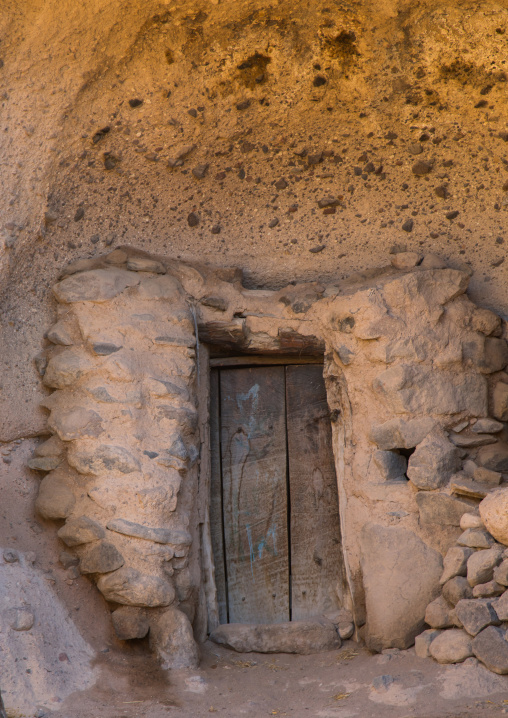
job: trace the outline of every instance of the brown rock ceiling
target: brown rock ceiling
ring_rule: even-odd
[[[176,257],[243,266],[250,286],[281,286],[289,280],[339,277],[387,262],[387,252],[395,245],[444,255],[456,266],[467,260],[475,271],[470,292],[478,303],[507,313],[505,238],[508,180],[508,2],[359,2],[231,1],[159,2],[135,0],[38,0],[4,0],[0,13],[1,174],[3,191],[0,197],[0,276],[3,288],[2,397],[13,410],[4,411],[1,439],[39,430],[37,377],[30,363],[53,316],[49,290],[65,263],[124,244]],[[318,201],[330,196],[337,200],[336,207],[319,208]],[[192,148],[180,163],[175,161],[184,148]],[[188,214],[195,213],[199,223],[190,227]],[[412,232],[401,229],[411,219]]]

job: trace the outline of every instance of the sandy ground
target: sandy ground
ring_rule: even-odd
[[[97,666],[100,678],[93,689],[69,697],[54,715],[60,718],[131,718],[143,716],[158,718],[169,716],[193,718],[215,714],[230,718],[241,716],[305,716],[311,718],[459,718],[482,716],[500,716],[508,714],[508,678],[489,673],[472,658],[458,666],[441,666],[430,660],[417,658],[413,650],[393,651],[374,656],[354,642],[348,640],[340,650],[310,656],[239,654],[208,642],[202,648],[202,664],[198,671],[163,672],[151,659],[143,642],[123,652],[109,651],[103,654]]]

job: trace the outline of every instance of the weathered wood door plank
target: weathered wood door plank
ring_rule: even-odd
[[[290,510],[292,609],[292,620],[301,620],[339,608],[341,604],[340,595],[342,559],[336,477],[332,448],[331,428],[321,365],[286,366],[286,389],[290,500]]]
[[[275,623],[289,620],[289,575],[286,470],[285,381],[284,367],[272,367],[224,369],[220,372],[221,393],[221,448],[225,545],[227,561],[227,581],[229,621],[245,623]]]
[[[228,622],[225,566],[223,535],[222,486],[220,448],[220,428],[219,405],[220,399],[219,372],[216,368],[210,372],[210,427],[211,461],[210,510],[210,523],[212,547],[213,551],[219,616],[219,621],[222,625]]]

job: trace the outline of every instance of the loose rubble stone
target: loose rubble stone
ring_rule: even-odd
[[[214,642],[228,647],[239,652],[282,653],[308,654],[340,648],[341,640],[332,622],[324,618],[318,618],[307,621],[296,621],[266,625],[229,624],[220,626],[211,633],[210,637]]]
[[[506,546],[508,543],[508,488],[500,488],[492,492],[481,501],[479,508],[481,517],[487,529],[495,539]]]
[[[442,572],[442,560],[440,555],[421,541],[413,532],[397,527],[385,527],[369,523],[362,531],[361,538],[363,579],[365,588],[367,620],[366,629],[366,642],[369,649],[377,651],[392,647],[404,649],[412,645],[415,637],[424,628],[424,616],[427,605],[437,596],[439,578]],[[406,581],[409,574],[414,578],[410,582]]]
[[[502,430],[504,426],[502,422],[486,418],[480,418],[472,425],[471,429],[473,433],[498,433]]]
[[[475,469],[473,475],[474,479],[479,482],[488,485],[489,487],[493,487],[499,485],[501,481],[502,477],[501,473],[490,470],[483,467],[479,467]]]
[[[144,257],[130,257],[127,261],[127,269],[132,271],[141,272],[146,272],[160,274],[166,274],[166,267],[159,261]]]
[[[489,549],[495,542],[491,535],[487,531],[479,529],[466,529],[457,540],[457,543],[462,546],[466,546],[472,548]]]
[[[148,619],[145,612],[136,607],[126,606],[122,606],[111,613],[114,630],[117,636],[121,640],[143,639],[148,633],[150,627]]]
[[[412,167],[412,171],[414,175],[419,176],[423,176],[431,172],[434,164],[430,161],[418,160]]]
[[[488,626],[476,636],[472,644],[472,649],[474,654],[489,670],[502,675],[508,674],[508,643],[505,639],[504,635],[504,631],[493,626]]]
[[[415,252],[402,252],[393,255],[391,259],[391,264],[397,269],[411,269],[417,265],[421,257],[422,256]],[[411,222],[411,228],[404,231],[411,231],[412,227],[412,220],[408,220],[408,222]],[[403,229],[407,223],[406,221],[402,227]]]
[[[406,219],[401,226],[402,230],[409,233],[413,231],[414,221],[411,219]],[[401,269],[405,267],[403,267],[396,267]]]
[[[27,607],[15,607],[7,609],[6,614],[7,621],[9,626],[12,630],[20,632],[29,630],[33,627],[35,618],[31,609]]]
[[[59,537],[67,546],[72,547],[94,541],[105,537],[105,532],[101,525],[86,516],[68,520],[66,523],[57,533]]]
[[[443,585],[442,594],[445,599],[454,607],[460,600],[472,598],[472,590],[465,577],[457,576],[450,579]]]
[[[415,652],[418,657],[422,658],[426,658],[431,657],[430,650],[429,651],[431,642],[442,632],[439,630],[433,629],[429,629],[424,631],[415,638]]]
[[[427,606],[424,619],[426,624],[435,629],[442,629],[454,626],[455,624],[455,617],[453,611],[453,609],[443,596],[439,596]]]
[[[452,493],[466,498],[475,499],[481,499],[485,497],[490,490],[488,486],[475,481],[471,479],[464,474],[454,474],[450,481],[450,489]]]
[[[52,436],[46,441],[41,444],[35,449],[34,454],[39,457],[61,457],[65,450],[65,446],[60,439],[56,436]]]
[[[134,273],[111,267],[107,269],[95,269],[85,272],[78,273],[64,279],[53,287],[53,292],[60,303],[71,303],[87,301],[101,303],[110,300],[122,293],[126,288],[139,284],[140,278]]]
[[[123,447],[108,445],[100,445],[92,453],[87,453],[77,450],[73,447],[68,453],[67,457],[69,464],[79,472],[83,474],[88,474],[97,475],[111,471],[117,471],[123,474],[131,473],[140,470],[140,463],[135,459],[129,451]]]
[[[65,346],[70,346],[74,344],[74,343],[68,331],[64,322],[58,322],[51,327],[48,331],[46,335],[48,340],[55,344]]]
[[[84,437],[98,437],[102,432],[102,420],[98,413],[80,406],[69,409],[56,409],[52,411],[48,420],[48,425],[51,430],[55,432],[62,441],[69,441]]]
[[[492,412],[494,416],[501,421],[508,421],[508,385],[503,382],[498,382],[494,388],[492,396]]]
[[[506,589],[506,587],[498,583],[494,580],[481,584],[477,584],[473,589],[473,598],[490,598],[500,596]]]
[[[459,458],[457,450],[446,437],[442,431],[433,430],[417,447],[409,459],[407,473],[408,477],[419,490],[429,490],[436,489],[444,485],[459,466]]]
[[[431,656],[438,662],[443,664],[452,663],[460,663],[473,654],[471,637],[465,631],[458,629],[452,629],[443,632],[434,639],[430,645],[429,651]]]
[[[174,607],[152,617],[150,621],[150,647],[160,659],[164,669],[181,669],[190,668],[194,669],[198,667],[199,659],[198,650],[193,635],[192,627],[188,618],[185,614]]]
[[[458,602],[455,607],[455,612],[465,629],[470,635],[474,636],[480,631],[488,625],[498,625],[500,621],[490,601],[486,599],[463,599]]]
[[[508,446],[499,442],[491,445],[482,447],[478,452],[477,457],[477,462],[485,468],[494,471],[503,473],[508,472]]]
[[[493,546],[492,548],[474,552],[469,558],[467,562],[467,581],[472,588],[478,584],[487,582],[493,578],[494,568],[501,562],[503,550],[501,546]]]
[[[464,500],[458,499],[441,492],[420,491],[416,495],[415,499],[418,506],[421,524],[431,524],[453,526],[459,526],[462,516],[472,508],[470,503]]]
[[[483,529],[485,528],[482,520],[479,514],[466,513],[461,516],[460,522],[460,527],[464,532],[468,529]]]
[[[189,546],[192,539],[188,532],[181,530],[175,530],[149,527],[122,519],[114,519],[107,522],[108,529],[122,534],[163,544],[169,544]]]
[[[446,263],[442,258],[435,254],[431,254],[425,255],[420,265],[421,269],[440,269],[448,267]]]
[[[499,619],[504,622],[508,621],[508,591],[505,591],[499,599],[491,601],[493,606]]]
[[[200,180],[205,178],[206,175],[208,171],[209,165],[208,163],[202,163],[193,168],[192,171],[193,176]]]
[[[440,584],[443,584],[455,576],[467,576],[467,565],[469,557],[473,554],[473,550],[465,547],[454,546],[449,549],[443,560],[443,573],[440,579]]]
[[[93,363],[82,353],[76,350],[69,349],[51,358],[49,362],[44,375],[43,382],[46,386],[56,389],[63,389],[72,386],[83,376],[93,368]]]
[[[33,470],[47,472],[51,471],[57,468],[61,463],[61,458],[52,456],[46,457],[38,457],[31,459],[27,462],[28,467]]]
[[[508,560],[506,557],[494,570],[494,574],[493,576],[495,581],[503,586],[508,587]]]
[[[38,494],[35,505],[37,512],[44,518],[54,520],[61,519],[65,519],[69,516],[73,509],[76,501],[74,493],[70,487],[57,474],[49,474],[43,479],[40,485]]]
[[[156,576],[146,575],[131,567],[124,566],[116,571],[102,576],[96,585],[106,600],[125,605],[153,607],[170,605],[175,599],[175,591],[168,579],[164,580]]]
[[[82,574],[102,573],[106,573],[114,571],[120,568],[124,563],[123,557],[113,544],[106,541],[102,541],[96,543],[81,556],[79,567]]]

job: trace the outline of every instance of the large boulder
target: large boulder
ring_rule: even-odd
[[[496,540],[505,545],[508,545],[508,487],[495,490],[482,500],[479,506],[480,515],[487,529]]]
[[[439,594],[439,581],[442,571],[442,559],[440,554],[429,547],[411,531],[396,527],[385,527],[375,524],[369,524],[363,528],[361,536],[363,582],[365,591],[367,619],[366,628],[366,641],[369,648],[376,651],[393,647],[404,649],[412,645],[416,636],[423,630],[425,612],[428,605]]]

